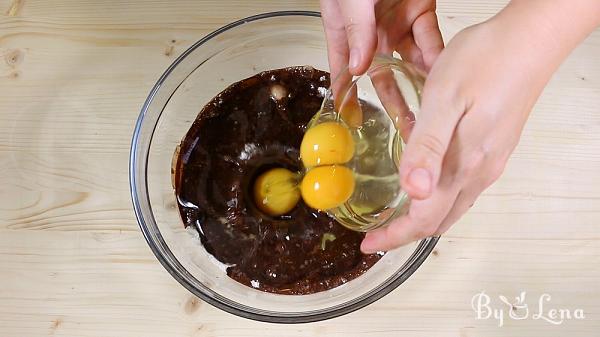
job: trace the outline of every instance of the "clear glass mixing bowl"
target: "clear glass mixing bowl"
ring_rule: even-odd
[[[230,84],[251,76],[261,71],[298,65],[308,65],[321,69],[327,69],[326,45],[318,12],[294,12],[260,14],[227,25],[211,33],[186,50],[162,75],[150,93],[143,107],[134,130],[130,158],[130,188],[135,212],[141,229],[150,247],[160,262],[175,279],[196,296],[221,309],[239,316],[268,322],[297,323],[322,320],[342,315],[365,306],[384,296],[406,280],[423,262],[435,246],[437,238],[430,238],[388,253],[365,274],[334,289],[309,295],[281,295],[262,292],[243,285],[229,278],[220,264],[204,250],[194,232],[186,230],[180,218],[171,180],[171,161],[176,148],[203,106]]]

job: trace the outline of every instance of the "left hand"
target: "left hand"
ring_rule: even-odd
[[[435,0],[320,0],[323,21],[327,42],[331,79],[335,80],[342,70],[348,66],[351,75],[361,75],[367,70],[376,52],[392,56],[392,51],[397,51],[406,60],[425,70],[429,69],[443,48],[443,42],[437,21]]]

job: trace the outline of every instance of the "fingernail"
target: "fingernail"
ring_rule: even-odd
[[[432,177],[429,171],[425,169],[421,168],[416,168],[411,171],[408,178],[408,181],[411,186],[419,190],[424,193],[430,193],[432,185]]]
[[[375,232],[370,232],[372,233],[367,233],[367,234],[363,240],[360,248],[363,253],[368,254],[376,253],[379,249],[377,248],[380,247],[380,241],[382,240],[382,236]]]
[[[356,48],[352,48],[350,52],[349,63],[349,68],[354,69],[358,68],[360,64],[360,57],[361,59],[360,51]]]

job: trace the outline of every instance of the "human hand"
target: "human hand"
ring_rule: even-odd
[[[331,78],[335,79],[345,67],[349,66],[350,75],[360,75],[367,70],[376,52],[389,55],[395,50],[406,60],[426,70],[430,68],[443,47],[443,42],[438,26],[435,10],[435,0],[320,0],[321,9],[327,41]]]
[[[391,249],[425,237],[442,234],[472,206],[479,194],[499,177],[509,156],[517,144],[529,113],[551,75],[571,49],[585,36],[583,29],[577,30],[570,36],[558,25],[552,25],[570,6],[565,0],[563,9],[551,8],[554,2],[538,1],[524,1],[508,7],[500,15],[485,23],[468,28],[457,35],[440,55],[430,72],[423,91],[421,114],[411,134],[400,164],[400,183],[412,198],[408,214],[397,219],[387,227],[368,233],[360,248],[366,253]],[[533,12],[549,21],[531,20]]]

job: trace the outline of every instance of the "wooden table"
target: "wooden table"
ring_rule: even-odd
[[[502,179],[481,197],[472,211],[442,239],[431,257],[406,284],[373,305],[352,314],[325,322],[287,326],[255,322],[229,315],[195,298],[166,273],[149,250],[135,220],[130,201],[127,168],[130,138],[140,107],[156,79],[177,55],[206,33],[229,22],[259,12],[289,9],[319,9],[316,1],[78,0],[0,0],[0,337],[47,336],[470,336],[600,336],[600,31],[596,31],[562,66],[541,98]],[[446,41],[462,28],[488,18],[504,6],[505,0],[440,0],[439,11]],[[585,318],[556,325],[530,317],[538,311],[538,301],[543,292],[553,296],[544,306],[545,315],[550,308],[583,309]],[[491,298],[490,307],[505,310],[502,328],[494,318],[478,320],[470,302],[474,295],[484,290]],[[523,290],[531,313],[527,320],[512,320],[498,296],[506,296],[511,304]]]

